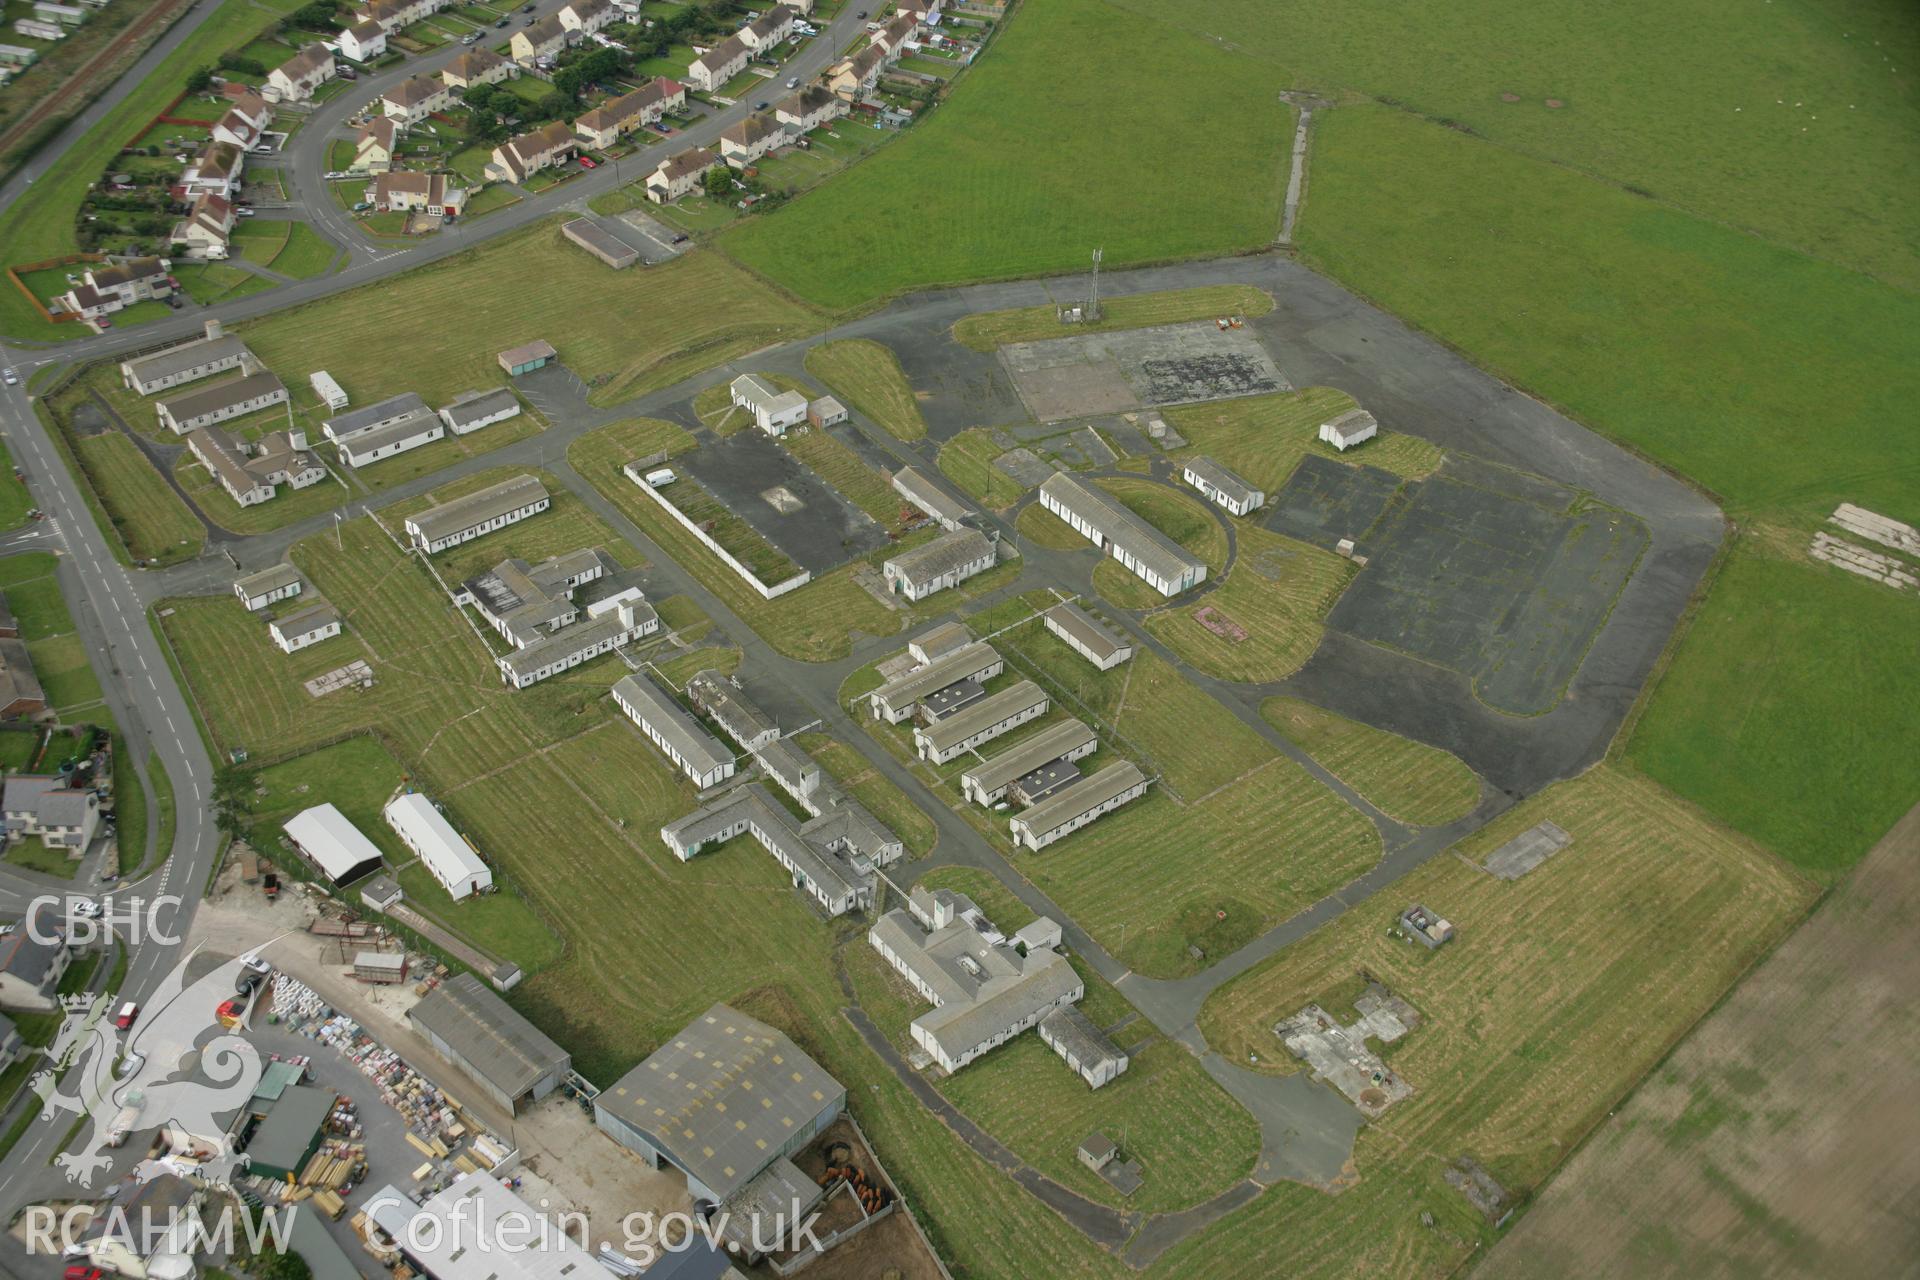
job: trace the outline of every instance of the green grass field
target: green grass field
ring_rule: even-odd
[[[1004,451],[993,440],[988,428],[969,428],[943,444],[937,456],[937,468],[965,492],[979,501],[997,510],[1005,509],[1019,500],[1027,491],[1019,482],[992,466],[992,462]]]
[[[83,478],[96,494],[131,557],[163,566],[195,557],[204,545],[205,530],[132,441],[113,429],[98,435],[70,438],[69,445],[79,461]]]
[[[1209,506],[1187,492],[1148,480],[1124,478],[1102,478],[1095,482],[1138,516],[1206,563],[1210,575],[1218,575],[1227,566],[1228,536]]]
[[[274,271],[300,280],[327,274],[339,250],[304,222],[290,223],[289,238],[281,251],[268,265]]]
[[[1464,816],[1479,803],[1481,783],[1471,769],[1450,753],[1345,718],[1298,699],[1276,696],[1263,701],[1260,713],[1276,729],[1389,816],[1417,825],[1441,825]]]
[[[901,532],[901,512],[907,505],[882,474],[869,464],[852,448],[835,437],[827,429],[808,428],[789,432],[781,440],[782,446],[855,506],[883,527],[895,533]]]
[[[1045,548],[1056,550],[1092,550],[1091,544],[1070,526],[1035,501],[1022,509],[1015,523],[1016,531],[1022,536]]]
[[[1255,683],[1283,679],[1303,665],[1321,642],[1323,620],[1356,573],[1350,560],[1249,524],[1237,529],[1237,559],[1224,579],[1192,601],[1159,608],[1144,619],[1147,630],[1195,668],[1222,679]],[[1140,582],[1110,559],[1102,569]],[[1232,638],[1236,626],[1245,632],[1245,639]],[[1210,621],[1227,635],[1206,626]]]
[[[891,349],[868,339],[846,339],[817,345],[805,354],[806,371],[852,408],[865,415],[898,439],[909,441],[924,438],[927,429],[912,388]]]
[[[50,553],[27,552],[0,559],[0,589],[4,591],[49,706],[57,711],[63,723],[93,722],[111,726],[113,720],[102,702],[102,692],[55,576],[56,560]]]
[[[955,339],[975,351],[992,352],[1000,345],[1091,333],[1168,324],[1233,315],[1259,317],[1272,311],[1275,302],[1267,291],[1244,285],[1219,285],[1122,296],[1103,300],[1099,321],[1062,325],[1056,307],[1044,306],[973,314],[955,323],[951,330]]]
[[[613,273],[562,240],[555,221],[546,221],[395,278],[289,309],[237,328],[264,362],[288,375],[325,367],[360,404],[410,388],[437,405],[464,391],[501,382],[496,352],[539,337],[554,343],[561,361],[595,387],[595,399],[617,400],[660,386],[763,345],[799,336],[819,324],[814,312],[780,296],[719,255],[695,251],[649,271]],[[368,345],[365,333],[408,323],[408,317],[456,310],[465,318],[462,325],[433,327],[408,344]],[[604,322],[609,313],[621,316],[619,325]]]
[[[79,251],[73,232],[76,212],[88,189],[134,134],[181,91],[193,68],[213,63],[219,54],[239,46],[299,6],[299,0],[227,0],[164,59],[155,72],[115,104],[56,164],[0,213],[0,245],[4,245],[8,265],[30,263]],[[15,289],[0,290],[0,334],[46,341],[85,336],[81,326],[47,325]]]
[[[1544,818],[1574,835],[1570,848],[1517,882],[1499,882],[1465,859],[1438,857],[1410,874],[1393,893],[1362,905],[1214,992],[1199,1019],[1209,1044],[1237,1063],[1275,1072],[1298,1069],[1270,1027],[1311,1001],[1348,1016],[1366,973],[1414,1004],[1422,1024],[1388,1051],[1393,1066],[1416,1090],[1361,1133],[1355,1153],[1357,1179],[1336,1196],[1297,1187],[1278,1189],[1221,1222],[1218,1235],[1183,1242],[1162,1261],[1170,1273],[1249,1277],[1270,1274],[1254,1257],[1223,1247],[1229,1239],[1309,1239],[1341,1243],[1317,1254],[1309,1274],[1450,1274],[1494,1239],[1488,1225],[1441,1176],[1456,1157],[1471,1156],[1522,1202],[1718,999],[1810,907],[1814,889],[1779,862],[1633,773],[1607,765],[1532,797],[1460,847],[1471,860]],[[1402,901],[1423,903],[1457,924],[1457,939],[1436,952],[1388,937],[1385,929]],[[1433,1214],[1437,1230],[1422,1226],[1421,1213]]]
[[[1342,454],[1317,440],[1318,426],[1356,405],[1350,396],[1331,388],[1313,387],[1290,393],[1228,400],[1172,408],[1165,414],[1190,445],[1170,455],[1175,460],[1198,455],[1210,456],[1270,495],[1284,485],[1306,453],[1352,465],[1370,465],[1409,478],[1423,477],[1440,464],[1442,451],[1423,439],[1397,432],[1383,432],[1349,454]]]
[[[12,457],[4,445],[0,443],[0,531],[9,531],[20,527],[27,522],[27,513],[33,506],[31,496],[24,482],[14,474]]]
[[[1279,160],[1292,125],[1291,110],[1275,96],[1287,82],[1276,70],[1156,19],[1134,15],[1095,0],[1058,0],[1024,7],[941,107],[866,160],[765,217],[747,219],[716,242],[726,251],[812,302],[842,308],[921,285],[1083,268],[1094,248],[1103,248],[1108,266],[1251,248],[1273,240],[1285,172]],[[1206,86],[1206,92],[1141,93],[1140,76],[1115,69],[1151,67],[1150,79],[1168,86]]]

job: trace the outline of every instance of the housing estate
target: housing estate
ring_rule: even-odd
[[[285,653],[290,654],[340,634],[342,630],[342,617],[328,602],[316,600],[306,607],[286,616],[270,622],[269,629],[275,644]]]
[[[1078,719],[1068,719],[1048,726],[1016,745],[966,770],[961,776],[962,791],[967,798],[984,807],[990,807],[1001,801],[1015,784],[1031,779],[1035,790],[1042,784],[1035,775],[1047,775],[1050,766],[1077,761],[1093,753],[1098,747],[1097,734]]]
[[[914,735],[916,752],[922,759],[946,764],[1020,725],[1044,715],[1051,705],[1048,695],[1030,680],[1022,680],[1006,688],[971,702],[953,713],[916,728]]]
[[[370,195],[376,211],[421,212],[437,217],[457,217],[465,202],[466,191],[446,174],[390,171],[376,176]]]
[[[370,121],[357,132],[355,143],[355,155],[348,172],[377,174],[386,172],[392,167],[400,128],[398,121],[388,116],[381,116]]]
[[[223,260],[229,255],[231,233],[237,219],[237,211],[229,199],[212,192],[205,192],[193,198],[186,215],[169,229],[169,250],[179,256],[200,260]]]
[[[90,321],[148,299],[164,299],[173,292],[168,261],[158,257],[146,256],[126,259],[108,265],[89,267],[82,273],[82,282],[56,299],[65,310],[78,313]]]
[[[656,1169],[669,1165],[685,1175],[689,1194],[725,1207],[754,1202],[753,1185],[769,1175],[797,1187],[818,1188],[791,1160],[835,1121],[844,1109],[846,1090],[785,1034],[724,1004],[715,1004],[594,1099],[595,1123],[602,1131]],[[785,1213],[792,1208],[775,1197]]]
[[[781,436],[791,427],[805,420],[808,404],[806,396],[798,391],[781,391],[766,379],[754,374],[745,374],[734,378],[729,387],[732,405],[744,408],[752,415],[757,426],[770,435]]]
[[[883,574],[890,589],[913,602],[953,586],[993,567],[997,558],[995,544],[977,529],[965,528],[942,534],[932,542],[889,558],[882,564]]]
[[[303,47],[296,55],[271,72],[263,89],[264,96],[271,102],[298,102],[310,99],[320,85],[333,78],[336,73],[335,55],[322,44],[313,43]]]
[[[425,796],[417,792],[408,792],[393,799],[382,809],[385,819],[406,846],[419,856],[421,862],[455,901],[493,889],[492,872],[465,837],[455,829],[442,812]]]
[[[1148,780],[1131,761],[1118,761],[1042,800],[1009,820],[1009,829],[1016,845],[1036,851],[1087,825],[1145,793]]]
[[[255,368],[238,378],[200,387],[158,400],[155,407],[159,423],[178,435],[286,402],[289,398],[287,389],[278,377],[265,369]]]
[[[490,179],[519,183],[533,174],[571,157],[577,150],[577,141],[566,123],[555,121],[536,129],[516,136],[494,148],[486,172]]]
[[[379,851],[332,803],[324,803],[302,811],[284,824],[283,830],[294,849],[336,886],[346,884],[378,869],[382,863]]]
[[[722,159],[733,168],[745,168],[769,152],[790,141],[790,136],[769,111],[754,113],[724,130],[719,136],[719,149]]]
[[[235,579],[234,592],[247,609],[256,611],[299,594],[304,586],[298,570],[285,562]]]
[[[797,134],[805,134],[847,114],[849,108],[847,103],[822,84],[810,84],[780,100],[774,108],[775,120]]]
[[[522,411],[521,402],[509,388],[499,387],[486,390],[477,389],[464,392],[438,411],[440,418],[456,436],[465,435],[495,423],[517,417]]]
[[[691,148],[677,153],[662,161],[646,182],[646,191],[649,199],[656,203],[671,203],[698,189],[705,173],[719,165],[721,161],[714,152],[706,148]]]
[[[501,1108],[514,1114],[557,1089],[571,1069],[570,1055],[472,974],[461,973],[442,982],[407,1011],[407,1020],[427,1040],[436,1054],[465,1073]]]
[[[707,93],[716,91],[745,69],[752,50],[738,33],[727,37],[693,59],[688,68],[688,80],[693,87]]]
[[[439,77],[428,74],[416,74],[383,93],[380,101],[383,116],[397,120],[403,127],[418,123],[434,112],[444,109],[451,101],[451,88]]]
[[[0,785],[0,817],[3,821],[7,841],[38,837],[48,848],[83,850],[89,845],[99,825],[99,798],[91,788],[74,788],[63,776],[12,773]]]
[[[1209,457],[1197,456],[1184,461],[1182,472],[1184,481],[1217,505],[1237,516],[1244,516],[1261,506],[1265,500],[1265,494],[1224,466]]]
[[[680,109],[685,105],[686,89],[676,81],[663,77],[657,77],[637,89],[612,99],[575,119],[572,126],[586,146],[605,149],[631,132],[658,121],[669,111]]]
[[[224,335],[220,320],[209,319],[205,323],[203,337],[152,354],[123,361],[119,367],[124,384],[144,396],[239,366],[244,357],[250,357],[250,351],[240,339]]]
[[[353,24],[339,34],[339,53],[352,61],[364,63],[384,55],[387,48],[387,31],[378,20],[370,17]]]
[[[1318,434],[1320,440],[1341,452],[1376,436],[1378,432],[1378,422],[1370,412],[1356,407],[1321,425]]]
[[[740,29],[737,35],[752,53],[763,53],[791,37],[796,14],[786,4],[775,4],[764,13]]]
[[[1040,485],[1039,495],[1042,505],[1165,596],[1173,596],[1205,580],[1207,565],[1113,498],[1093,490],[1068,473],[1057,472]]]
[[[466,51],[456,57],[442,69],[441,75],[444,82],[451,88],[463,90],[479,84],[496,84],[519,75],[518,65],[488,49],[475,48]]]
[[[1004,671],[1004,659],[988,643],[975,641],[969,643],[888,682],[868,695],[871,713],[891,723],[898,724],[914,715],[923,701],[964,681],[983,682]]]
[[[1044,917],[1011,938],[999,931],[969,897],[946,890],[931,891],[915,886],[905,907],[886,912],[869,928],[869,942],[934,1008],[914,1018],[909,1028],[914,1043],[945,1071],[951,1073],[1032,1026],[1058,1007],[1076,1002],[1084,995],[1084,983],[1065,955],[1041,939],[1058,937],[1058,927]]]
[[[731,777],[735,773],[736,758],[671,697],[639,673],[627,675],[612,687],[613,700],[622,710],[680,771],[703,790]]]
[[[196,429],[185,437],[190,451],[238,505],[247,507],[268,501],[276,496],[278,484],[287,484],[298,491],[328,478],[327,469],[308,447],[304,430],[283,430],[267,433],[253,444],[217,426]]]
[[[43,916],[40,929],[15,928],[12,933],[0,938],[0,1006],[13,1010],[48,1011],[58,1007],[58,984],[70,961],[69,949]]]
[[[530,65],[543,58],[552,58],[565,49],[568,38],[568,29],[557,15],[549,15],[514,33],[509,43],[513,58],[524,65]]]
[[[1133,646],[1129,639],[1089,613],[1076,602],[1064,601],[1043,613],[1043,624],[1046,630],[1060,639],[1099,670],[1108,670],[1129,660],[1133,653]]]

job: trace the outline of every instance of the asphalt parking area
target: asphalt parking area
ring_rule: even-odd
[[[885,531],[802,463],[758,430],[743,430],[680,457],[676,463],[794,562],[818,575],[884,544]]]
[[[1294,472],[1275,497],[1272,512],[1266,522],[1268,529],[1332,551],[1342,539],[1353,539],[1357,554],[1369,554],[1367,536],[1403,484],[1399,476],[1374,466],[1352,465],[1310,454],[1303,457]]]
[[[1610,507],[1570,505],[1571,493],[1547,482],[1469,459],[1456,468],[1451,458],[1434,477],[1406,486],[1405,501],[1393,505],[1370,538],[1369,565],[1350,586],[1327,620],[1330,628],[1468,675],[1480,700],[1510,715],[1534,715],[1554,708],[1649,542],[1642,522]],[[1463,482],[1462,478],[1501,481],[1510,493]]]

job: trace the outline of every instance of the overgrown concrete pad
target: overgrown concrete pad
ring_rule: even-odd
[[[793,562],[818,575],[880,546],[886,539],[884,530],[797,459],[757,430],[742,430],[682,456],[677,463]]]
[[[1001,358],[1024,403],[1035,418],[1043,422],[1136,410],[1141,408],[1284,391],[1292,388],[1251,329],[1221,329],[1212,322],[1203,321],[1011,344],[1001,349]]]

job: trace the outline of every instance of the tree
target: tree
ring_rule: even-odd
[[[251,770],[236,766],[226,766],[216,771],[212,793],[212,803],[217,829],[234,840],[252,843],[253,825],[252,802],[258,776]]]
[[[732,189],[734,182],[731,172],[725,165],[718,165],[704,172],[702,179],[702,186],[707,195],[718,198],[726,196]]]
[[[185,87],[188,93],[193,94],[201,93],[211,88],[214,71],[212,67],[203,65],[194,70],[187,78]]]
[[[490,107],[471,107],[464,128],[466,137],[472,142],[481,143],[497,141],[504,137],[506,128],[498,113]]]

